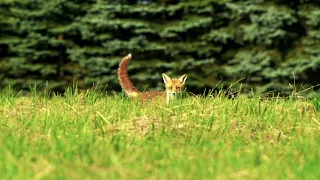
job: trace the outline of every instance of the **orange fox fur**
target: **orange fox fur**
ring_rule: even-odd
[[[119,65],[118,72],[118,78],[120,82],[121,87],[123,88],[125,92],[128,96],[133,98],[137,97],[141,99],[142,100],[149,100],[157,97],[161,98],[166,99],[167,103],[168,104],[171,99],[173,99],[176,94],[181,92],[185,84],[186,78],[187,80],[187,75],[185,74],[183,75],[179,78],[171,78],[167,75],[164,73],[162,74],[163,80],[165,84],[166,89],[164,92],[152,91],[145,92],[141,92],[137,89],[134,86],[130,80],[127,72],[129,63],[133,55],[129,54],[123,58]]]

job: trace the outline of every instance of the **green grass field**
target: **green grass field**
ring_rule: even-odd
[[[146,104],[141,104],[120,95],[116,96],[111,96],[92,90],[72,93],[70,88],[64,96],[48,96],[39,94],[34,90],[27,96],[21,96],[10,91],[0,93],[0,169],[1,179],[213,179],[320,179],[320,113],[314,103],[304,100],[276,99],[262,100],[257,97],[251,98],[240,96],[233,100],[222,96],[212,97],[189,97],[181,100],[177,100],[168,106],[157,102]]]

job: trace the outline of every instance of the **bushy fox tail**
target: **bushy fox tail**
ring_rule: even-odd
[[[129,54],[123,58],[119,65],[118,72],[118,78],[120,82],[121,87],[123,88],[126,94],[130,97],[134,97],[138,96],[139,92],[138,89],[136,89],[130,80],[128,76],[128,72],[127,71],[129,63],[133,55]]]

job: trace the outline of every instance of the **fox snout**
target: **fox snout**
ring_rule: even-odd
[[[174,92],[168,92],[166,93],[170,96],[174,96],[178,93]]]

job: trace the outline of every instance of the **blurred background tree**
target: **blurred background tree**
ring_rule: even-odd
[[[84,1],[54,0],[40,1],[30,0],[1,0],[0,8],[0,87],[10,85],[16,89],[25,89],[30,85],[36,84],[40,87],[44,87],[47,81],[50,89],[60,91],[77,81],[79,88],[89,88],[95,83],[106,86],[108,91],[120,91],[116,73],[118,65],[123,56],[131,52],[133,57],[130,67],[129,73],[134,84],[141,90],[148,89],[159,90],[164,89],[160,73],[165,72],[172,76],[178,76],[184,73],[188,74],[187,87],[189,92],[200,93],[206,88],[211,88],[220,85],[228,86],[239,79],[243,78],[243,89],[246,93],[252,89],[259,92],[276,91],[285,94],[292,93],[292,88],[288,85],[295,80],[297,88],[303,88],[320,83],[317,77],[320,65],[320,5],[319,1],[259,0],[191,0],[121,0],[117,1],[109,0]]]

